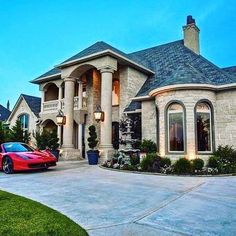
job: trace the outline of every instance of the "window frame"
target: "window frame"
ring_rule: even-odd
[[[165,141],[166,150],[166,154],[177,155],[182,154],[186,154],[187,150],[187,140],[186,123],[186,109],[184,103],[180,101],[176,100],[171,100],[173,101],[168,102],[165,109],[165,137],[166,143]],[[171,151],[170,148],[170,144],[169,135],[170,137],[169,130],[169,109],[172,104],[177,104],[181,106],[182,108],[182,112],[172,112],[172,114],[175,113],[182,113],[183,127],[183,148],[184,146],[183,151]]]
[[[22,128],[24,132],[28,132],[29,130],[30,119],[30,115],[27,113],[22,113],[16,118],[21,122],[20,118],[23,116],[26,117],[24,116],[28,116],[28,128],[26,128],[22,127]],[[25,117],[24,120],[25,122]]]
[[[195,104],[194,113],[195,119],[194,117],[195,127],[195,150],[196,154],[201,155],[207,155],[212,154],[215,150],[215,140],[214,123],[214,112],[212,104],[209,100],[205,99],[201,99]],[[198,113],[203,113],[210,114],[210,135],[211,151],[198,151],[198,140],[197,125],[197,121]],[[209,112],[197,112],[197,106],[202,103],[205,103],[209,108]]]

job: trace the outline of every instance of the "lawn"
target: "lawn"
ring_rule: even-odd
[[[0,235],[9,236],[49,236],[83,236],[88,235],[85,230],[78,225],[67,217],[58,212],[32,200],[2,191],[0,189]]]

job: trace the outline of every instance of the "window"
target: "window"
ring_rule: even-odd
[[[120,89],[119,80],[113,80],[112,91],[112,105],[115,106],[115,105],[119,105],[119,99]]]
[[[21,123],[22,128],[24,131],[28,131],[29,127],[29,115],[27,114],[23,114],[19,116],[19,119]]]
[[[184,124],[184,110],[182,106],[180,104],[176,103],[172,103],[168,108],[167,112],[168,120],[168,152],[183,152],[185,147],[184,146],[185,135]]]
[[[196,136],[197,140],[197,151],[200,152],[211,152],[212,150],[212,129],[211,114],[211,110],[210,106],[206,103],[200,102],[202,103],[198,103],[196,107],[196,128],[197,132]]]

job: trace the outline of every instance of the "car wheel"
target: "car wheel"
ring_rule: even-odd
[[[8,174],[12,174],[13,172],[13,162],[11,158],[9,157],[5,157],[3,161],[3,169],[4,173]]]

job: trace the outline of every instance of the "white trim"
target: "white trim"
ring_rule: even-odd
[[[141,113],[142,111],[142,109],[137,109],[133,111],[127,111],[123,113],[125,113],[129,114],[136,113]]]
[[[58,74],[55,74],[47,76],[41,77],[35,80],[29,81],[32,83],[37,82],[41,82],[41,80],[47,79],[59,76],[60,75],[62,74],[60,73],[56,73]]]
[[[168,91],[177,90],[194,89],[212,90],[217,91],[234,88],[236,88],[236,83],[232,83],[230,84],[220,85],[202,84],[186,84],[170,85],[159,88],[153,89],[155,90],[150,91],[148,96],[152,97],[157,95],[158,94]],[[144,96],[142,97],[147,97],[145,96]],[[140,97],[138,98],[143,98],[141,97]]]
[[[151,96],[147,95],[146,96],[142,96],[131,98],[132,101],[138,101],[149,100],[153,99]]]

